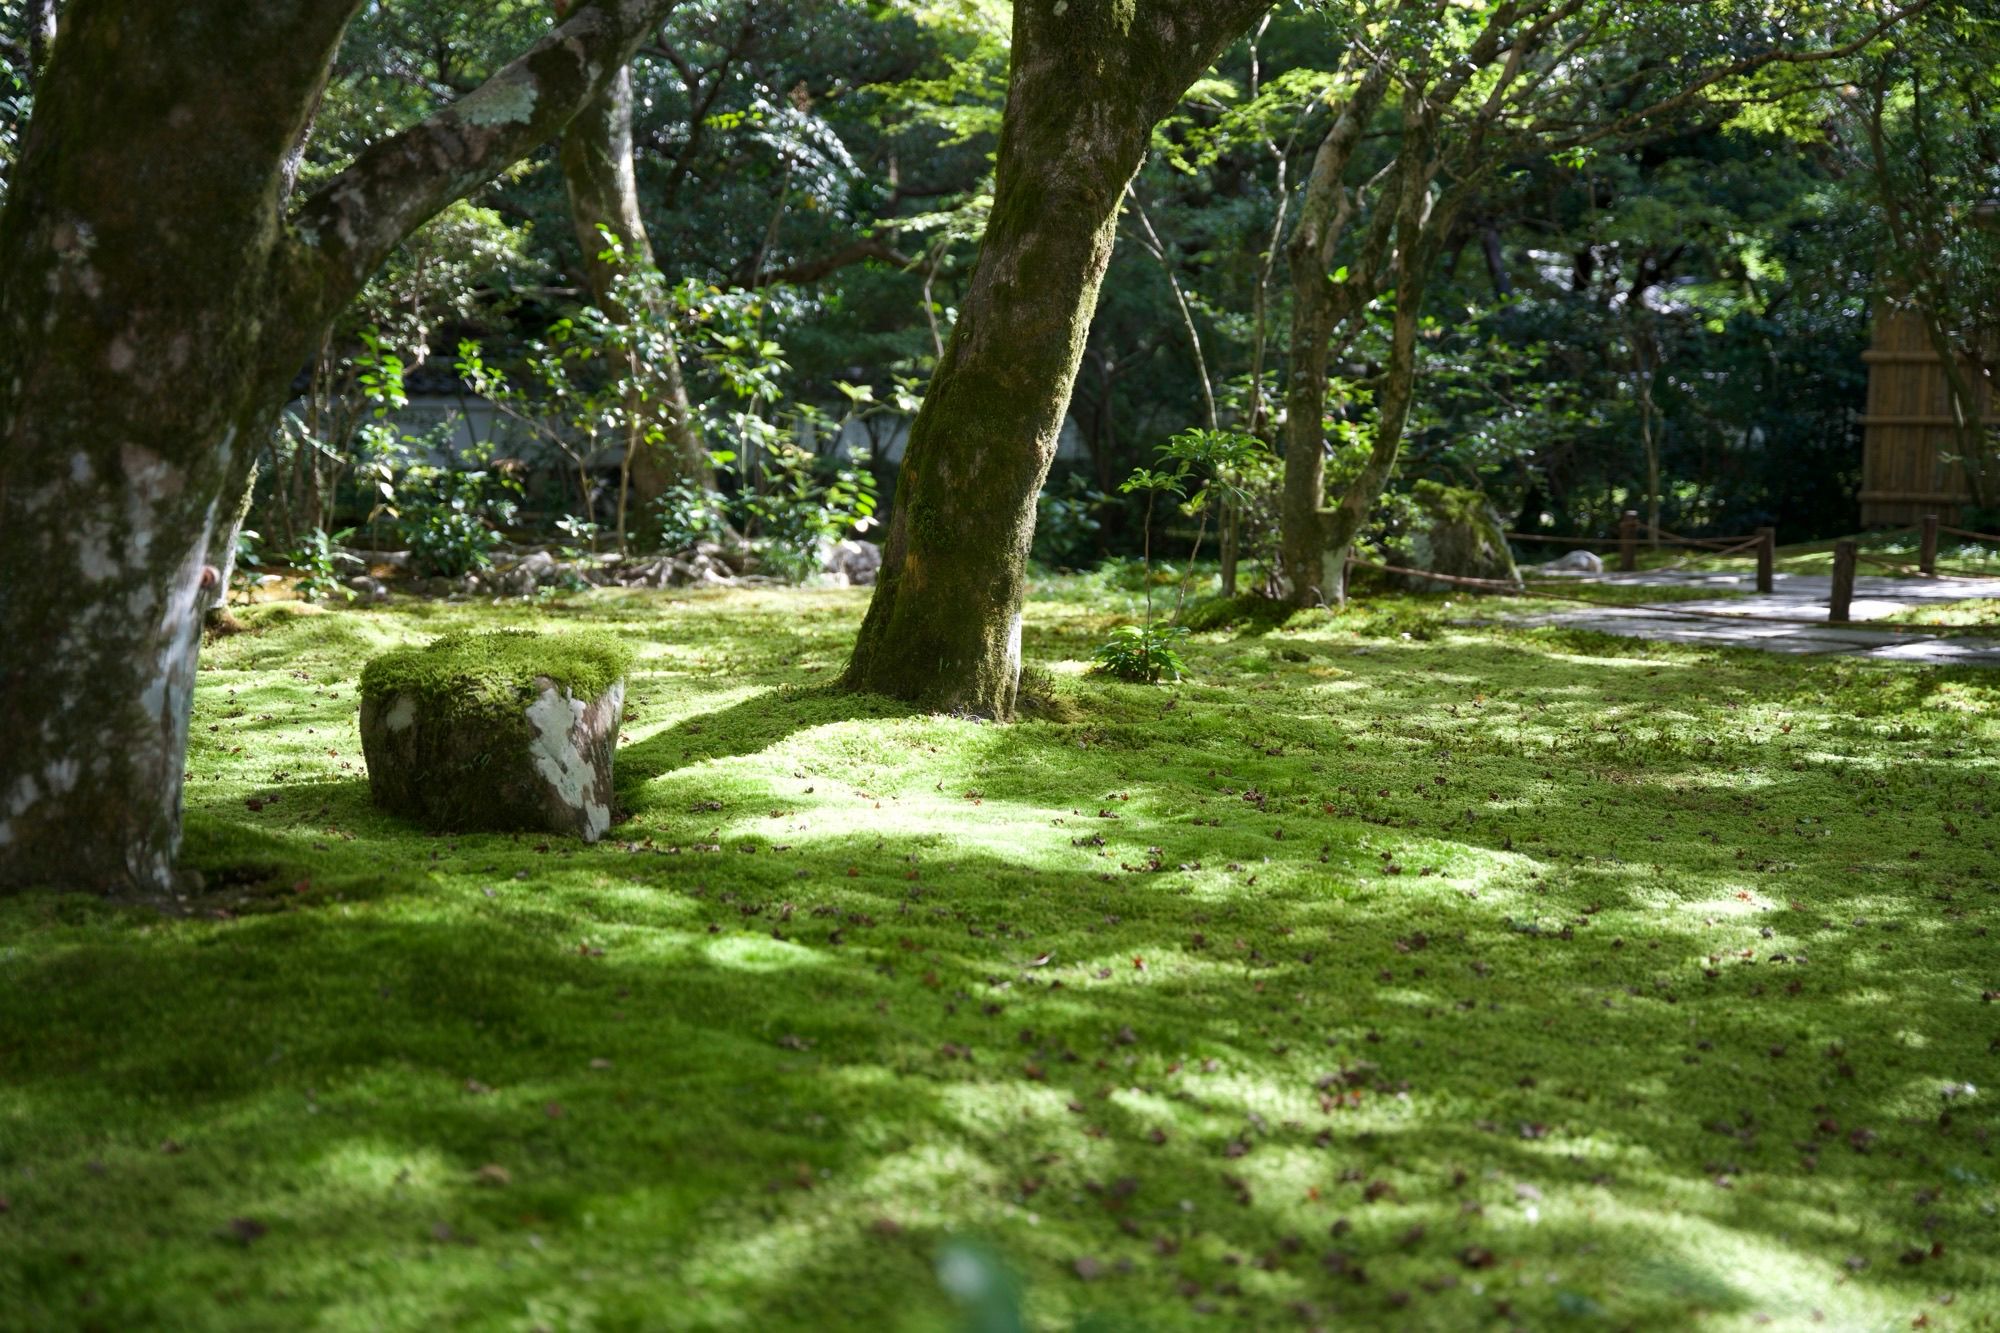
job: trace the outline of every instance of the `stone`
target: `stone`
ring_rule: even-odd
[[[822,572],[832,576],[831,581],[840,586],[872,586],[876,581],[882,561],[880,546],[873,543],[859,540],[842,540],[822,544]]]
[[[1588,550],[1576,549],[1538,567],[1542,573],[1573,573],[1600,574],[1604,572],[1603,559]]]
[[[1410,535],[1413,567],[1450,577],[1497,581],[1519,589],[1523,585],[1504,536],[1503,524],[1484,495],[1477,491],[1452,487],[1428,479],[1416,482],[1411,492],[1420,516]],[[1464,586],[1413,577],[1407,581],[1417,591],[1462,591]]]
[[[377,806],[439,830],[550,832],[595,842],[611,824],[613,757],[621,718],[629,650],[604,634],[470,633],[452,633],[424,646],[396,650],[369,661],[362,674],[360,724],[372,798]]]
[[[347,587],[356,595],[357,599],[365,602],[378,603],[389,601],[390,596],[389,590],[384,582],[366,574],[360,574],[347,579]]]

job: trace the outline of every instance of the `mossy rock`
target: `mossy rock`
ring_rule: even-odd
[[[378,806],[442,830],[550,831],[594,841],[610,827],[613,760],[631,652],[609,636],[591,633],[546,636],[529,632],[451,633],[424,646],[399,649],[368,661],[361,678],[361,729],[372,797]]]
[[[1478,491],[1447,486],[1431,480],[1419,480],[1412,488],[1412,497],[1421,516],[1409,537],[1414,567],[1455,578],[1490,580],[1521,588],[1521,579],[1504,535],[1504,526],[1485,496]],[[1464,585],[1412,577],[1407,581],[1415,591],[1451,591]]]

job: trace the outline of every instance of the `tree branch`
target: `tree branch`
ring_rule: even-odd
[[[777,285],[804,284],[816,281],[842,268],[873,259],[904,269],[914,268],[921,260],[905,254],[879,238],[865,237],[853,241],[827,254],[797,261],[783,267],[765,270],[754,275],[745,286],[755,288]]]
[[[530,49],[462,99],[403,132],[369,147],[344,171],[307,200],[292,219],[293,240],[287,251],[302,298],[327,315],[344,305],[402,240],[436,213],[486,183],[505,168],[555,137],[578,111],[598,98],[679,0],[590,0]]]

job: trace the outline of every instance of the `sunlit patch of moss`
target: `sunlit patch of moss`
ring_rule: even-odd
[[[2000,634],[2000,599],[1974,598],[1907,608],[1890,614],[1873,623],[1904,625],[1949,633],[1980,634]]]

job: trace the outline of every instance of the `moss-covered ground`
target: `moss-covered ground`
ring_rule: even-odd
[[[1920,627],[1937,633],[1954,634],[1990,635],[2000,631],[2000,599],[1975,598],[1911,608],[1883,617],[1884,622]]]
[[[189,781],[187,858],[208,884],[182,911],[45,894],[0,900],[0,1325],[9,1328],[946,1330],[960,1325],[934,1266],[948,1240],[978,1238],[1021,1272],[1030,1326],[1131,1328],[2000,1328],[1999,677],[1452,624],[1467,604],[1413,598],[1255,634],[1196,635],[1192,681],[1153,689],[1085,678],[1081,662],[1108,621],[1105,593],[1047,586],[1029,609],[1028,653],[1056,682],[1039,717],[1001,728],[828,693],[866,593],[595,594],[534,609],[405,605],[314,614],[268,608],[205,652]],[[593,627],[637,652],[620,772],[626,817],[598,847],[498,836],[427,837],[372,810],[357,749],[356,682],[368,656],[451,629]]]

